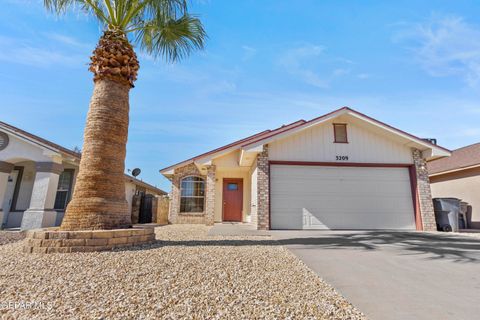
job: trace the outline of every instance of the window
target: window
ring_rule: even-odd
[[[65,169],[60,175],[56,195],[54,209],[59,210],[65,210],[67,205],[70,200],[72,186],[74,171],[73,169]]]
[[[203,179],[199,177],[187,177],[181,180],[181,191],[180,208],[180,212],[204,212],[205,184]]]
[[[348,143],[347,134],[347,124],[333,124],[334,128],[334,142],[337,143]]]
[[[227,190],[234,191],[238,190],[238,184],[236,183],[228,183],[227,188]]]

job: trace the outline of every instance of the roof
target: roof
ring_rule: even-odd
[[[140,186],[141,186],[157,194],[162,195],[167,195],[168,193],[160,189],[141,180],[129,175],[125,174],[126,179],[130,181],[134,184]]]
[[[480,166],[480,143],[476,143],[471,145],[460,148],[452,151],[452,153],[450,157],[432,161],[428,162],[428,166],[429,174],[432,175],[467,169],[477,166]]]
[[[80,159],[81,154],[52,142],[30,133],[19,128],[4,122],[0,121],[0,126],[12,132],[25,137],[31,139],[40,144],[51,148],[55,151],[59,151],[61,153],[66,154]]]
[[[210,155],[233,148],[252,142],[265,137],[270,136],[273,134],[279,133],[307,122],[304,120],[299,120],[292,123],[286,125],[282,125],[281,127],[271,130],[266,130],[236,141],[221,147],[212,150],[180,162],[165,168],[164,168],[159,171],[163,171],[175,168],[181,166],[186,165],[204,157]]]
[[[81,154],[45,139],[14,126],[4,122],[0,121],[0,128],[5,130],[10,133],[21,136],[34,143],[39,144],[43,146],[53,150],[61,153],[61,154],[70,156],[78,160],[81,158]],[[168,193],[160,189],[141,180],[135,178],[129,175],[125,174],[125,178],[129,180],[133,183],[144,187],[149,190],[153,191],[159,194],[166,194]]]
[[[343,107],[308,121],[301,120],[285,125],[273,130],[267,130],[229,144],[183,161],[160,170],[164,174],[171,170],[194,162],[207,156],[212,156],[224,154],[232,150],[242,148],[253,148],[258,145],[266,144],[277,138],[289,135],[317,124],[337,117],[343,114],[349,114],[363,120],[371,123],[386,130],[401,136],[427,148],[439,150],[443,157],[450,155],[450,150],[431,143],[431,142],[408,133],[377,120],[348,107]]]

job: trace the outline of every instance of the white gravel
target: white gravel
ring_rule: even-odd
[[[9,319],[49,319],[53,318],[74,319],[364,319],[363,315],[353,307],[330,286],[325,283],[288,251],[268,237],[207,237],[208,227],[196,225],[173,225],[157,228],[157,243],[134,250],[94,253],[53,254],[45,255],[21,253],[22,241],[0,246],[0,316]]]

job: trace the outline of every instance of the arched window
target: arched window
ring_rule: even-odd
[[[191,177],[186,177],[181,180],[181,191],[180,208],[180,212],[204,212],[205,194],[205,184],[204,179],[194,176],[189,176]]]

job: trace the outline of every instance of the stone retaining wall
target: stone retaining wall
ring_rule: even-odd
[[[87,231],[59,231],[55,229],[32,230],[27,232],[23,251],[27,253],[57,253],[86,252],[103,251],[143,244],[150,243],[155,240],[154,228],[133,228],[131,229],[97,230]]]

